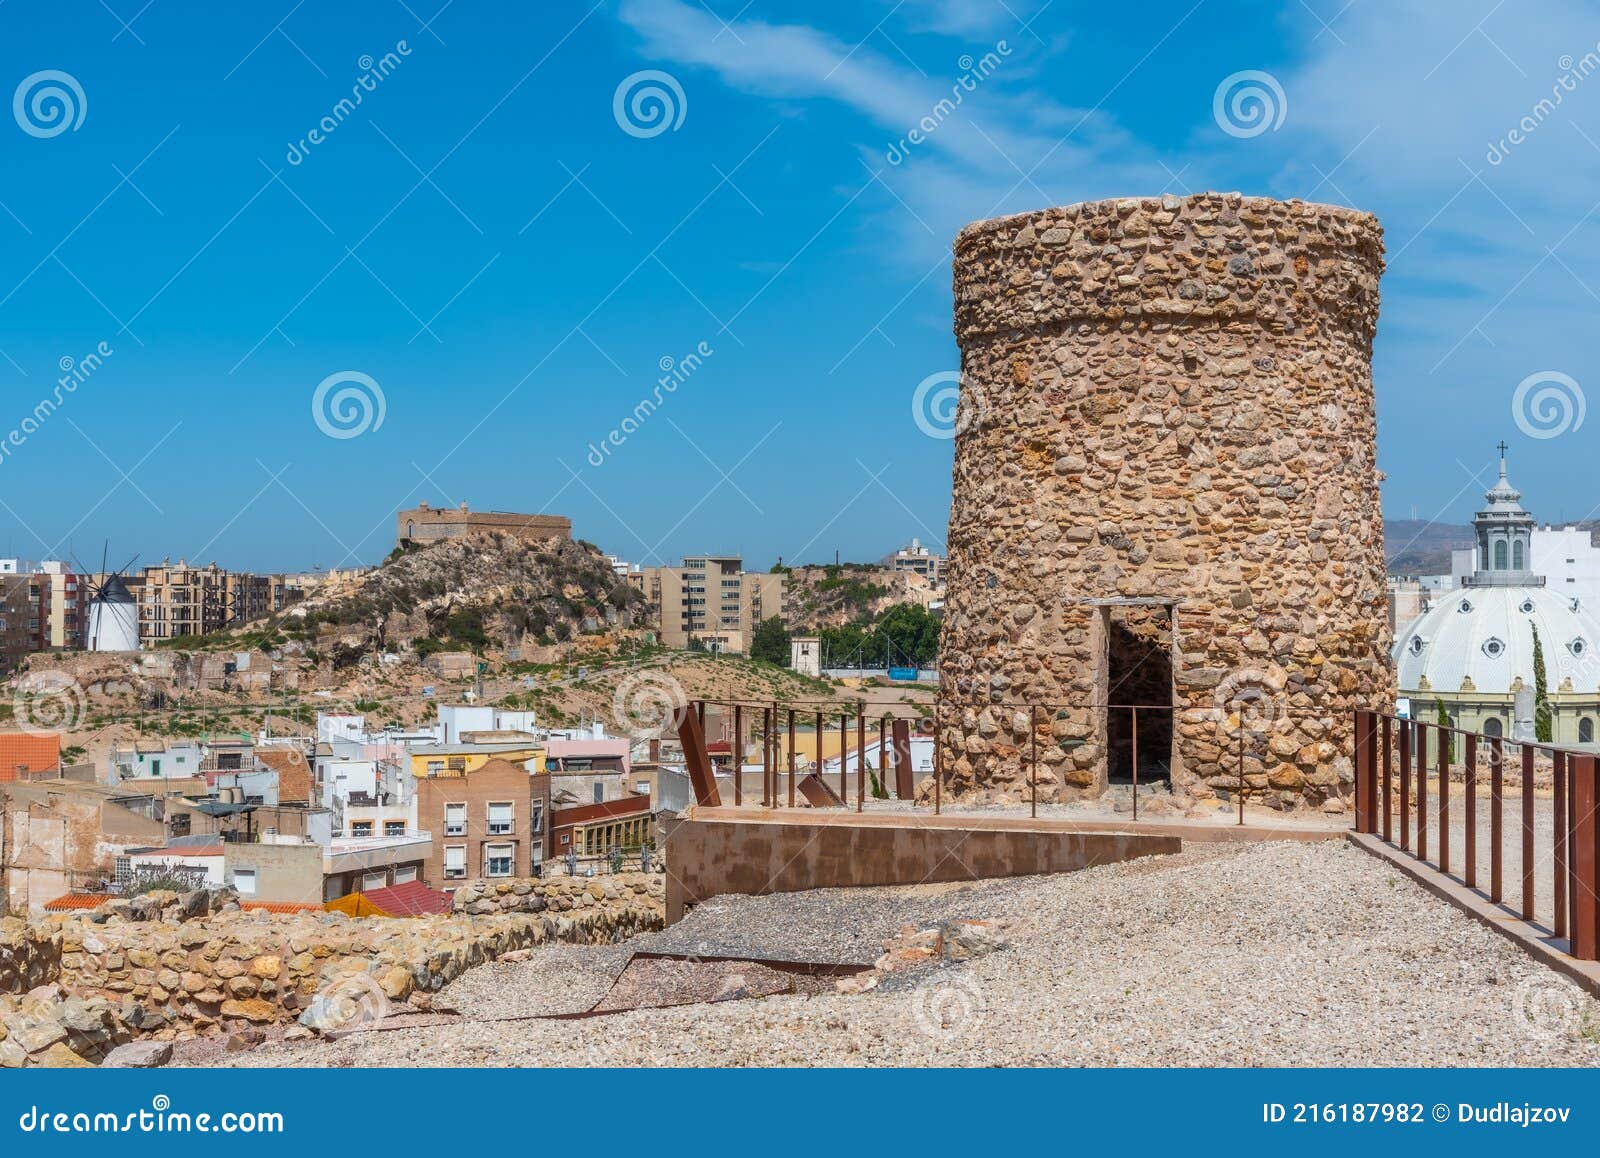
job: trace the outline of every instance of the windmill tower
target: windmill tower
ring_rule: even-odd
[[[106,561],[104,552],[98,580],[89,579],[89,604],[87,650],[100,652],[139,651],[139,621],[137,605],[123,578],[127,570],[136,560],[137,555],[115,573],[105,572]]]

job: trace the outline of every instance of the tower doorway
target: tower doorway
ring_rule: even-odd
[[[1137,603],[1106,608],[1105,628],[1107,776],[1109,783],[1132,783],[1136,757],[1139,784],[1170,782],[1173,759],[1174,686],[1173,665],[1172,610],[1170,605]]]

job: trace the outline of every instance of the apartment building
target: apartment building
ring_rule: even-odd
[[[48,576],[35,573],[0,572],[0,671],[11,671],[30,654],[48,648],[51,589]]]
[[[943,586],[946,557],[932,552],[914,536],[909,544],[883,559],[882,563],[895,571],[922,575],[935,589]]]
[[[281,611],[299,596],[282,575],[261,575],[223,570],[215,562],[202,566],[192,566],[181,560],[175,565],[165,563],[145,568],[137,592],[140,637],[143,642],[206,634],[239,625]]]
[[[626,576],[658,610],[662,644],[680,649],[697,643],[714,652],[747,653],[755,629],[764,619],[781,614],[786,579],[785,575],[744,571],[741,556],[685,556],[680,567],[645,568]]]
[[[448,889],[467,879],[522,877],[536,875],[544,858],[550,802],[550,776],[531,774],[522,763],[506,759],[493,759],[462,775],[418,779],[416,786],[416,814],[418,827],[434,835],[433,850],[424,868],[424,879],[431,887]]]

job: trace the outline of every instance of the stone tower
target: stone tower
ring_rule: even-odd
[[[1097,795],[1138,768],[1141,783],[1167,777],[1178,794],[1232,797],[1243,775],[1251,800],[1283,807],[1349,797],[1352,708],[1393,702],[1370,358],[1383,264],[1380,226],[1372,215],[1342,208],[1220,194],[1095,202],[976,223],[962,230],[955,247],[955,326],[962,362],[941,667],[940,751],[948,793],[1014,799],[1026,796],[1034,743],[1042,801]]]

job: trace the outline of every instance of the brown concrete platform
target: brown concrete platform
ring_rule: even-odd
[[[676,922],[692,904],[723,894],[761,895],[824,888],[938,883],[1076,871],[1090,866],[1182,851],[1178,834],[1153,832],[1144,826],[1118,833],[1070,822],[1022,818],[838,813],[703,808],[667,825],[667,923]]]

